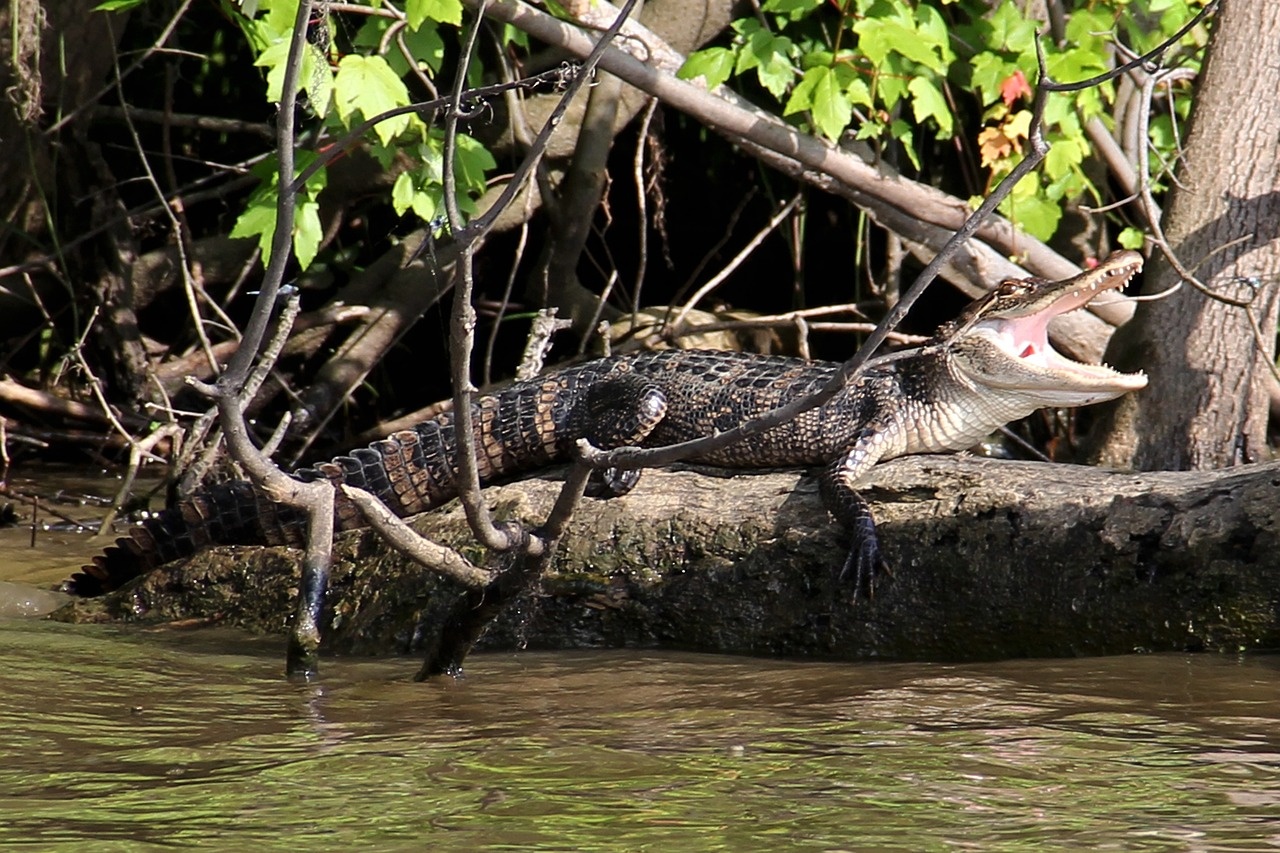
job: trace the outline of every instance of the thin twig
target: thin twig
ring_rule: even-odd
[[[163,208],[173,233],[175,251],[178,257],[178,262],[184,293],[192,319],[193,328],[211,369],[216,372],[218,366],[199,311],[188,253],[187,231],[170,204],[164,204]],[[123,116],[125,125],[135,148],[146,181],[152,188],[157,198],[163,201],[165,195],[142,148],[142,144],[130,114],[126,111]],[[117,56],[113,53],[113,65],[117,85],[120,89],[123,103],[123,82]],[[106,19],[108,32],[111,35],[111,19],[109,15]]]
[[[673,329],[680,329],[689,313],[698,302],[730,276],[780,224],[788,218],[805,196],[801,190],[776,211],[765,224],[725,266],[705,283],[689,298],[669,325]]]
[[[480,481],[472,406],[472,396],[475,390],[470,374],[470,361],[474,346],[475,312],[472,302],[473,282],[473,260],[476,241],[463,234],[463,219],[457,201],[454,168],[458,122],[462,115],[463,92],[476,41],[484,18],[484,6],[482,2],[465,36],[444,121],[443,166],[444,200],[450,233],[457,235],[458,254],[450,329],[451,382],[453,388],[456,480],[460,500],[473,534],[486,547],[501,551],[510,550],[521,542],[517,532],[508,527],[500,529],[494,525],[491,514],[480,493]]]
[[[131,493],[136,476],[145,455],[150,456],[150,452],[159,441],[179,435],[182,429],[175,423],[169,423],[161,426],[143,439],[129,442],[129,461],[123,480],[114,500],[100,524],[98,532],[99,537],[110,535],[115,520]]]
[[[142,121],[221,133],[245,133],[274,140],[274,130],[268,125],[263,123],[196,114],[175,113],[127,105],[120,107],[102,104],[94,106],[94,118],[101,117],[110,119]]]
[[[650,97],[641,117],[633,163],[633,177],[636,189],[638,214],[637,237],[637,248],[638,256],[632,292],[633,298],[633,314],[638,313],[641,291],[646,272],[648,259],[648,233],[649,227],[647,203],[648,195],[644,177],[645,150],[653,117],[659,104],[658,99]]]

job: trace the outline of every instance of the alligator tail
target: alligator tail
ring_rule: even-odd
[[[306,522],[301,511],[270,501],[259,489],[247,482],[236,481],[214,485],[181,501],[132,529],[129,536],[121,538],[61,585],[64,591],[78,596],[91,597],[111,591],[165,563],[184,557],[216,544],[260,544],[300,546],[305,544]]]
[[[306,522],[303,512],[271,501],[261,490],[246,481],[217,484],[182,500],[130,531],[62,585],[64,591],[87,598],[109,592],[161,565],[215,545],[263,545],[306,546]],[[306,482],[321,480],[356,486],[375,494],[400,518],[426,511],[455,496],[454,472],[457,452],[452,413],[446,413],[327,462],[295,471],[293,477]],[[495,395],[477,398],[473,406],[481,480],[487,482],[535,469],[563,457],[566,435],[562,427],[588,371],[578,367],[543,380],[518,383]],[[335,529],[354,529],[366,524],[356,506],[339,491],[335,496]]]

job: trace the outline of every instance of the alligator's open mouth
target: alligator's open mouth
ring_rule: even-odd
[[[1118,371],[1105,364],[1092,364],[1078,361],[1063,355],[1053,348],[1048,339],[1048,326],[1052,318],[1083,307],[1100,294],[1124,288],[1142,268],[1142,256],[1134,252],[1121,252],[1113,255],[1097,267],[1065,281],[1041,284],[1039,292],[1028,293],[1024,308],[1009,309],[979,320],[972,329],[996,344],[1003,353],[1017,361],[1022,368],[1014,372],[1021,375],[1008,387],[1023,387],[1031,376],[1040,375],[1052,385],[1110,392],[1114,395],[1145,387],[1148,380],[1143,372],[1127,373]]]

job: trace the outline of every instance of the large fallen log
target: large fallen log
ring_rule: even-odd
[[[845,549],[843,535],[826,516],[812,479],[791,473],[714,477],[690,471],[649,471],[632,494],[612,501],[584,501],[561,547],[554,572],[502,616],[484,639],[487,648],[663,647],[788,656],[956,660],[1196,649],[1237,650],[1280,646],[1280,463],[1206,473],[1116,473],[1081,467],[949,457],[913,457],[878,466],[868,490],[892,573],[881,577],[872,600],[853,601],[851,583],[834,576]],[[55,618],[94,621],[216,620],[262,632],[284,632],[297,588],[297,555],[284,549],[221,548],[155,572],[127,590],[65,607]],[[368,653],[409,650],[431,636],[458,594],[366,531],[344,535],[336,549],[326,639],[333,652]],[[555,481],[529,480],[486,491],[499,517],[535,520],[545,515],[558,490]],[[454,504],[416,519],[416,529],[479,559],[459,509]]]

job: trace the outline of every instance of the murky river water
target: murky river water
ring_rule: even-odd
[[[282,678],[282,642],[225,631],[159,631],[63,625],[13,617],[0,620],[0,845],[46,850],[134,850],[152,846],[276,850],[346,848],[707,850],[808,849],[982,850],[1081,849],[1234,851],[1280,849],[1280,656],[1146,656],[965,665],[803,663],[642,651],[474,656],[463,683],[414,684],[415,660],[328,659],[320,684],[290,684]],[[0,577],[38,580],[85,549],[49,538],[42,571],[10,561]],[[15,538],[0,543],[0,563],[18,547]]]
[[[330,660],[319,685],[289,684],[281,678],[280,644],[225,632],[149,633],[12,620],[0,623],[0,844],[25,843],[44,849],[134,849],[140,843],[240,849],[335,848],[339,846],[578,849],[938,849],[1021,850],[1034,846],[1158,850],[1259,850],[1280,847],[1280,657],[1161,656],[979,665],[816,664],[645,652],[485,655],[472,658],[469,678],[457,684],[414,684],[411,660]]]

